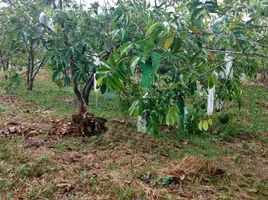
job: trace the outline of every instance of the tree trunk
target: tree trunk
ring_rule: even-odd
[[[7,71],[9,68],[9,58],[7,58],[6,61],[6,66],[4,67],[4,71]]]
[[[94,83],[94,73],[91,73],[88,78],[88,80],[83,88],[82,95],[85,101],[86,105],[89,105],[89,95],[92,89],[93,89]]]
[[[27,90],[32,91],[33,87],[33,79],[30,79],[27,84]]]
[[[5,58],[5,52],[0,50],[0,64],[1,62],[0,70],[2,68],[4,72],[8,70],[9,66],[9,58],[7,58],[9,57]]]
[[[34,65],[34,59],[35,55],[34,54],[33,47],[31,44],[28,54],[28,62],[27,73],[26,71],[27,75],[27,89],[31,91],[32,91],[33,87],[33,83],[34,79],[33,75]]]
[[[1,64],[0,69],[1,71],[2,67],[5,72],[5,67],[4,64],[5,66],[4,62],[3,58],[4,60],[3,55],[3,54],[1,50],[0,51],[0,62]]]
[[[85,135],[90,136],[95,134],[101,131],[106,131],[107,129],[104,124],[108,121],[105,119],[100,117],[96,117],[91,113],[89,111],[88,104],[87,106],[88,101],[88,97],[90,92],[90,88],[92,88],[91,83],[94,78],[94,74],[93,73],[93,78],[89,76],[89,80],[87,83],[84,88],[85,92],[84,94],[81,93],[78,86],[77,80],[73,79],[73,89],[79,103],[78,108],[78,112],[72,116],[72,119],[71,130],[75,130],[77,132],[81,135]],[[74,75],[74,64],[73,55],[69,55],[69,63],[72,75],[72,78]],[[83,95],[85,95],[85,99],[84,97]]]

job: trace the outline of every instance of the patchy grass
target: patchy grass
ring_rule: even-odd
[[[241,110],[231,104],[231,122],[225,125],[221,124],[215,118],[213,129],[208,133],[193,135],[185,133],[175,134],[167,134],[159,138],[137,133],[131,119],[124,117],[125,113],[120,110],[120,105],[117,98],[108,99],[101,95],[92,93],[91,98],[91,109],[97,116],[104,116],[110,119],[108,125],[109,129],[106,133],[89,138],[81,137],[59,137],[47,134],[50,127],[49,119],[69,116],[75,112],[75,102],[71,88],[59,88],[49,81],[49,74],[45,73],[36,80],[33,92],[25,91],[23,85],[12,91],[13,96],[0,94],[1,109],[0,110],[0,129],[8,122],[34,123],[39,125],[42,130],[41,134],[29,137],[15,135],[10,138],[0,138],[0,199],[112,199],[227,199],[268,199],[268,169],[267,165],[268,139],[268,90],[260,86],[252,85],[245,86],[244,94],[245,98],[244,105]],[[114,116],[126,119],[123,123],[113,120]]]
[[[37,77],[34,83],[34,87],[32,91],[25,90],[25,85],[21,84],[19,87],[15,88],[11,91],[11,94],[15,95],[24,99],[28,101],[31,101],[41,108],[48,110],[53,110],[57,111],[56,115],[65,116],[69,116],[73,114],[76,110],[76,105],[77,103],[71,86],[65,87],[61,87],[57,86],[54,82],[50,81],[51,79],[50,73],[47,71],[42,71]],[[103,95],[99,93],[92,92],[90,96],[90,103],[89,108],[95,115],[109,118],[112,117],[124,116],[118,98],[108,98],[107,95]]]
[[[0,106],[0,113],[2,113],[6,111],[6,109],[4,107]]]

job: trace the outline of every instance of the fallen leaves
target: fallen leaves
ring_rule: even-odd
[[[7,125],[7,127],[1,130],[0,131],[0,136],[5,137],[9,137],[13,135],[22,135],[26,137],[30,137],[40,134],[39,127],[35,125],[28,126],[30,125],[21,125],[20,123],[16,122],[9,122]]]

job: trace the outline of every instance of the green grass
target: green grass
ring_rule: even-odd
[[[261,86],[253,85],[245,86],[243,90],[243,104],[240,110],[237,105],[234,104],[228,112],[229,112],[231,116],[231,121],[227,124],[221,124],[215,119],[216,123],[214,125],[214,132],[217,132],[217,139],[229,139],[237,135],[244,134],[248,134],[252,136],[257,136],[258,138],[258,133],[267,132],[268,130],[268,111],[267,113],[268,107],[268,89]]]
[[[69,116],[73,114],[76,110],[77,101],[71,86],[63,87],[59,87],[54,83],[50,81],[46,80],[40,80],[37,78],[34,83],[33,91],[29,91],[25,89],[25,85],[23,83],[18,87],[13,89],[10,93],[26,100],[34,102],[38,106],[44,109],[53,110],[57,111],[57,114],[63,116]],[[109,118],[112,117],[124,116],[126,113],[122,112],[119,100],[116,97],[108,99],[106,96],[99,93],[92,92],[90,96],[90,103],[89,107],[91,112],[96,115]]]
[[[4,107],[0,106],[0,113],[2,113],[6,111],[6,109]]]
[[[24,85],[22,85],[19,87],[12,90],[11,94],[15,95],[29,101],[33,102],[41,108],[51,110],[49,109],[56,110],[60,115],[67,116],[65,115],[70,115],[75,112],[75,105],[71,105],[67,103],[70,102],[71,104],[74,98],[73,94],[70,88],[60,88],[55,85],[55,84],[48,82],[43,82],[43,83],[36,81],[35,84],[33,91],[31,91],[25,90]]]

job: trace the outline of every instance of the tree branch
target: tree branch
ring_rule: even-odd
[[[254,52],[240,52],[227,50],[219,49],[215,49],[203,47],[205,49],[211,52],[214,52],[227,53],[240,55],[249,56],[255,56],[264,58],[268,58],[268,56],[266,55]]]

